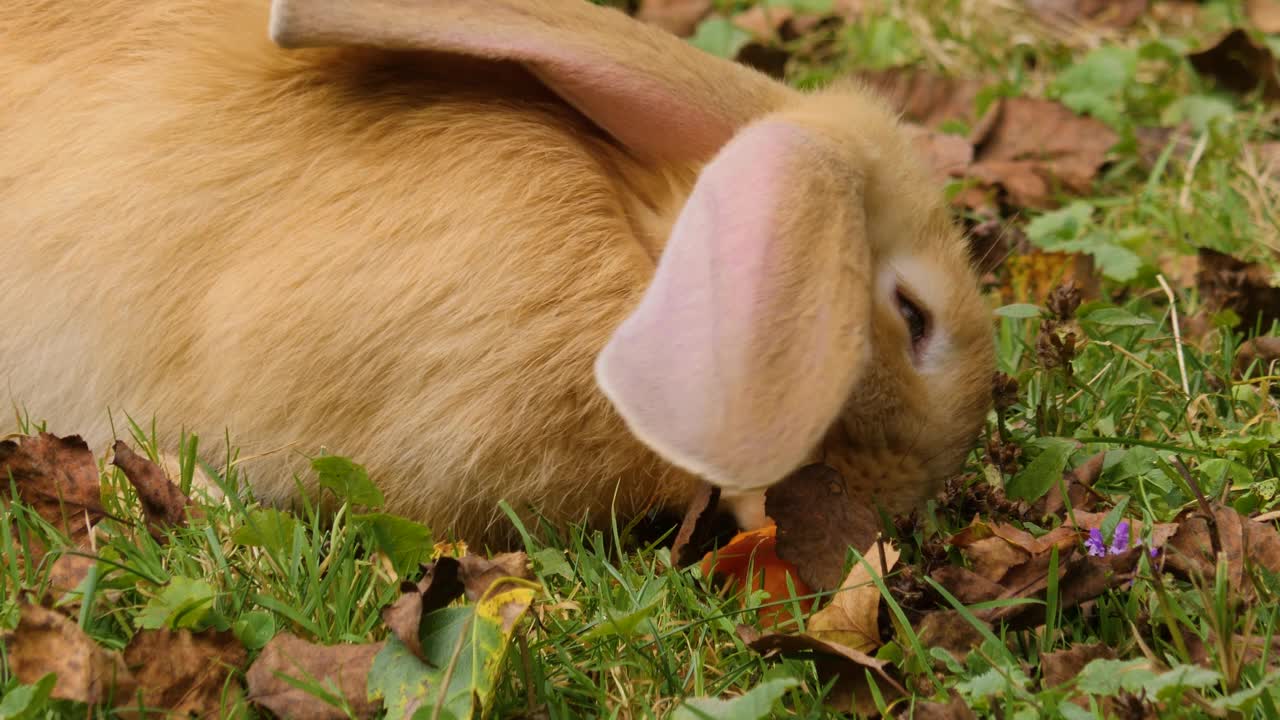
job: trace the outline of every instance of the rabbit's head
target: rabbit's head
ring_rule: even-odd
[[[872,489],[894,506],[896,498],[921,499],[960,464],[976,438],[989,406],[993,356],[989,313],[979,293],[967,246],[897,119],[874,95],[852,84],[803,95],[739,65],[701,53],[679,39],[583,0],[366,0],[275,0],[271,36],[284,47],[349,44],[452,53],[519,63],[636,157],[657,167],[699,168],[642,299],[598,355],[597,383],[636,436],[668,461],[734,493],[765,489],[810,460],[822,459],[844,472],[852,487]]]

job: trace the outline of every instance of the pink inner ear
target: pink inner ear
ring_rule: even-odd
[[[726,487],[758,487],[778,481],[810,447],[796,448],[815,439],[792,441],[780,426],[794,419],[770,416],[758,400],[777,394],[759,386],[759,372],[771,333],[787,333],[773,322],[803,313],[804,309],[781,307],[787,296],[779,282],[785,254],[778,220],[788,161],[805,134],[800,129],[781,123],[763,123],[744,130],[705,168],[675,227],[650,285],[634,313],[622,323],[597,360],[597,379],[635,435],[673,463]]]

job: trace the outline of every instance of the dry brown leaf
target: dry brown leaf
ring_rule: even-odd
[[[204,718],[228,717],[230,711],[244,699],[240,684],[230,678],[241,670],[247,659],[246,651],[232,632],[206,631],[194,634],[186,630],[143,630],[134,636],[124,651],[124,662],[137,680],[141,705],[147,710],[146,717],[152,717],[162,710],[183,717],[193,716]],[[130,703],[137,707],[139,699]]]
[[[1052,101],[1028,98],[1010,98],[1002,101],[988,133],[977,141],[976,161],[969,171],[969,176],[988,186],[999,186],[1007,194],[1010,204],[1020,207],[1043,209],[1053,207],[1053,193],[1058,190],[1081,194],[1088,192],[1111,148],[1119,139],[1115,132],[1098,120],[1078,115],[1061,104]]]
[[[1280,0],[1245,0],[1245,9],[1246,15],[1252,24],[1261,31],[1269,34],[1280,33]]]
[[[966,568],[950,565],[945,565],[931,572],[930,577],[941,585],[961,602],[967,605],[993,600],[1001,596],[1004,590],[1002,586]]]
[[[906,694],[905,690],[892,674],[887,662],[879,660],[865,653],[834,643],[827,642],[805,635],[792,635],[773,633],[762,635],[745,626],[738,626],[738,634],[751,649],[763,655],[775,652],[782,654],[814,653],[813,661],[820,680],[825,683],[838,679],[827,699],[828,705],[841,712],[855,711],[862,716],[873,716],[878,714],[866,680],[867,669],[881,678],[877,685],[885,701],[889,702]]]
[[[1252,367],[1252,376],[1280,374],[1280,336],[1261,336],[1253,339],[1243,344],[1238,348],[1234,364],[1234,369],[1237,377],[1243,376],[1244,372]]]
[[[1116,659],[1116,653],[1109,647],[1100,643],[1077,644],[1063,650],[1041,654],[1041,684],[1044,690],[1059,686],[1075,678],[1087,663],[1099,658]]]
[[[907,131],[916,150],[937,179],[941,182],[953,177],[963,177],[973,161],[974,153],[972,144],[964,138],[951,134],[934,131],[914,126],[907,126]]]
[[[1147,10],[1148,0],[1026,0],[1026,5],[1032,13],[1046,22],[1055,23],[1077,23],[1086,22],[1118,29],[1126,28],[1136,22]]]
[[[809,618],[806,631],[814,637],[865,652],[871,652],[883,644],[879,634],[878,619],[881,597],[880,591],[873,581],[873,577],[880,577],[892,570],[900,556],[899,549],[887,543],[883,547],[886,567],[881,568],[879,554],[874,546],[864,552],[865,565],[861,562],[855,565],[840,587],[832,597],[830,603]]]
[[[687,508],[681,525],[671,550],[672,561],[676,567],[685,567],[698,561],[714,547],[723,546],[737,532],[737,524],[730,514],[719,512],[720,489],[703,482]]]
[[[910,67],[896,67],[880,70],[861,72],[858,76],[878,92],[909,121],[937,131],[945,123],[960,122],[971,129],[968,139],[972,143],[985,136],[996,116],[995,102],[981,117],[977,112],[977,98],[987,83],[978,80],[947,77]]]
[[[100,478],[95,460],[86,443],[78,436],[58,437],[48,433],[41,433],[37,436],[24,436],[15,441],[0,441],[0,496],[7,497],[10,489],[9,478],[13,478],[21,500],[29,505],[44,519],[67,535],[73,543],[79,543],[87,537],[90,527],[105,515],[101,500]]]
[[[401,584],[401,597],[380,612],[382,619],[401,642],[417,657],[425,660],[421,646],[419,631],[422,619],[430,612],[444,607],[463,594],[465,587],[459,578],[460,564],[454,557],[443,556],[426,566],[424,575],[418,583],[405,582]]]
[[[1280,287],[1272,286],[1272,273],[1260,263],[1247,263],[1226,254],[1202,248],[1198,252],[1200,267],[1196,275],[1196,281],[1201,296],[1213,310],[1230,309],[1240,316],[1245,326],[1252,327],[1256,321],[1260,321],[1263,327],[1269,327],[1272,322],[1280,320]]]
[[[57,679],[51,697],[93,704],[105,703],[109,700],[126,701],[132,698],[136,682],[118,653],[111,652],[95,643],[74,621],[59,612],[38,606],[23,603],[19,610],[19,625],[5,640],[9,666],[16,679],[25,684],[34,684],[48,673],[57,673]]]
[[[879,532],[879,519],[869,505],[851,494],[843,477],[834,468],[818,462],[801,468],[766,491],[766,515],[777,523],[777,553],[779,557],[795,565],[803,582],[814,590],[827,591],[838,588],[845,575],[845,559],[849,547],[858,549],[871,547]]]
[[[506,578],[518,578],[526,580],[532,578],[526,553],[522,552],[508,552],[496,555],[488,559],[478,555],[469,554],[457,559],[460,564],[458,578],[464,585],[466,597],[470,600],[476,601],[486,594],[494,584]]]
[[[1170,539],[1167,546],[1166,566],[1188,578],[1211,580],[1216,574],[1216,550],[1225,553],[1229,585],[1244,597],[1252,597],[1254,592],[1252,583],[1246,581],[1246,564],[1254,564],[1274,573],[1280,573],[1280,536],[1274,527],[1246,518],[1230,507],[1220,506],[1214,508],[1212,522],[1200,511],[1190,511],[1181,516],[1177,531]]]
[[[1079,466],[1064,473],[1062,485],[1066,487],[1067,493],[1071,508],[1076,511],[1087,511],[1096,506],[1098,496],[1090,490],[1101,474],[1106,456],[1105,451],[1096,454]],[[1056,516],[1068,507],[1062,495],[1062,487],[1056,484],[1033,506],[1039,517]]]
[[[326,720],[346,720],[346,713],[313,695],[295,687],[279,677],[277,673],[304,681],[318,682],[337,689],[359,719],[372,717],[379,710],[379,704],[368,700],[367,678],[375,657],[383,648],[384,642],[327,646],[311,643],[289,633],[282,633],[275,636],[264,648],[246,674],[250,701],[281,717]]]
[[[136,454],[122,441],[117,441],[113,447],[114,458],[111,463],[120,469],[137,492],[152,535],[158,538],[163,536],[163,527],[185,526],[189,514],[195,515],[201,512],[164,473],[160,467],[146,458]]]
[[[78,554],[62,553],[53,563],[50,570],[48,589],[54,598],[72,591],[87,577],[90,570],[97,562],[96,558]]]
[[[662,28],[680,37],[687,37],[693,34],[701,20],[711,13],[714,5],[713,0],[642,0],[634,15],[639,19]]]
[[[1237,28],[1229,32],[1213,45],[1205,49],[1189,55],[1188,59],[1197,72],[1212,79],[1221,87],[1236,93],[1246,94],[1260,88],[1264,99],[1271,100],[1280,99],[1280,82],[1277,78],[1277,60],[1267,47],[1256,43],[1245,30]]]
[[[923,646],[927,648],[938,647],[944,649],[961,662],[975,648],[981,645],[985,638],[978,628],[956,610],[938,610],[926,614],[915,626],[915,630]],[[982,620],[978,619],[979,623],[986,625]]]
[[[976,716],[961,696],[952,691],[950,701],[946,704],[934,702],[919,702],[915,704],[913,709],[906,709],[899,716],[900,720],[976,720]]]

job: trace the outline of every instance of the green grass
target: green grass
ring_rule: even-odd
[[[1183,327],[1204,307],[1189,279],[1162,268],[1205,247],[1275,264],[1277,187],[1244,159],[1249,145],[1276,139],[1274,107],[1218,93],[1181,58],[1183,52],[1242,19],[1238,3],[1206,2],[1195,26],[1170,29],[1149,21],[1128,32],[1099,36],[1058,35],[1029,21],[1009,2],[915,1],[875,5],[858,23],[809,43],[788,69],[792,83],[816,85],[850,69],[914,63],[962,77],[989,78],[990,94],[1059,97],[1110,122],[1124,139],[1092,195],[1054,214],[1020,213],[1033,246],[1069,240],[1096,256],[1105,300],[1083,305],[1069,326],[1082,342],[1069,367],[1048,367],[1037,353],[1043,311],[1013,310],[995,327],[1000,368],[1019,380],[1017,400],[998,418],[993,412],[983,442],[1021,448],[1023,469],[1057,437],[1081,441],[1067,459],[1072,467],[1100,450],[1108,452],[1099,488],[1128,517],[1150,523],[1168,520],[1197,501],[1180,463],[1203,493],[1250,515],[1280,507],[1280,376],[1232,377],[1232,361],[1243,338],[1270,329],[1244,326],[1230,313],[1212,314],[1208,333],[1175,352],[1174,312]],[[662,717],[688,697],[736,695],[776,678],[797,679],[774,709],[781,717],[832,717],[822,700],[828,691],[807,659],[764,660],[743,643],[734,628],[754,624],[763,598],[724,591],[694,568],[674,570],[662,544],[637,542],[630,529],[616,526],[607,532],[581,528],[521,528],[543,592],[505,662],[493,705],[497,717]],[[1257,575],[1258,600],[1244,604],[1223,573],[1198,584],[1180,581],[1144,562],[1132,587],[1108,591],[1087,609],[1058,607],[1059,587],[1050,584],[1047,624],[1031,631],[994,628],[963,662],[938,651],[919,656],[904,600],[886,593],[886,644],[880,651],[922,702],[954,690],[980,714],[1019,718],[1102,717],[1105,697],[1132,704],[1163,691],[1162,717],[1280,717],[1275,650],[1241,663],[1238,648],[1220,647],[1202,669],[1188,648],[1241,634],[1271,639],[1280,624],[1280,583]],[[289,631],[326,643],[370,641],[386,635],[378,611],[399,596],[397,571],[416,567],[415,558],[382,559],[366,520],[347,504],[330,516],[309,508],[284,518],[260,510],[230,457],[220,468],[208,467],[229,500],[205,505],[206,517],[157,541],[126,523],[104,520],[96,549],[101,561],[78,595],[77,624],[104,647],[121,649],[141,624],[231,628],[253,652],[275,632]],[[0,509],[0,627],[16,625],[18,600],[42,592],[56,551],[40,564],[16,562],[36,539],[64,547],[56,532],[20,504]],[[1101,641],[1126,662],[1153,658],[1188,675],[1179,689],[1165,676],[1120,681],[1119,665],[1096,665],[1071,688],[1040,688],[1040,653]],[[958,506],[933,505],[900,541],[905,555],[886,585],[895,589],[937,542],[973,519]],[[1200,150],[1194,160],[1168,146],[1151,167],[1138,159],[1136,128],[1184,121]],[[109,464],[102,471],[110,515],[138,519],[132,487]],[[964,471],[969,488],[1021,482],[992,464],[979,447]],[[31,717],[107,716],[105,711],[54,701],[33,709]],[[131,425],[126,435],[154,457],[156,434]],[[182,444],[183,483],[189,483],[198,447],[193,437]],[[18,688],[0,647],[0,694]],[[1091,704],[1086,708],[1063,702],[1084,689]],[[1158,280],[1162,271],[1176,296],[1172,306]],[[943,590],[941,602],[971,612]],[[911,700],[893,706],[894,713],[910,711]],[[1041,295],[1014,300],[1042,306]],[[35,429],[21,417],[16,431]]]

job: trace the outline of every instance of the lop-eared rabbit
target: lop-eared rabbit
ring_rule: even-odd
[[[0,299],[0,389],[57,433],[78,433],[100,448],[123,417],[199,432],[214,462],[225,431],[240,449],[258,497],[281,504],[296,498],[295,474],[315,493],[305,456],[322,447],[364,463],[386,493],[388,509],[476,542],[506,537],[498,500],[560,522],[683,505],[701,478],[721,487],[747,525],[762,522],[761,492],[807,462],[823,460],[844,474],[855,501],[904,512],[931,496],[971,449],[988,410],[993,356],[989,317],[961,235],[895,115],[874,95],[851,83],[804,94],[613,11],[580,0],[29,0],[0,7]]]

